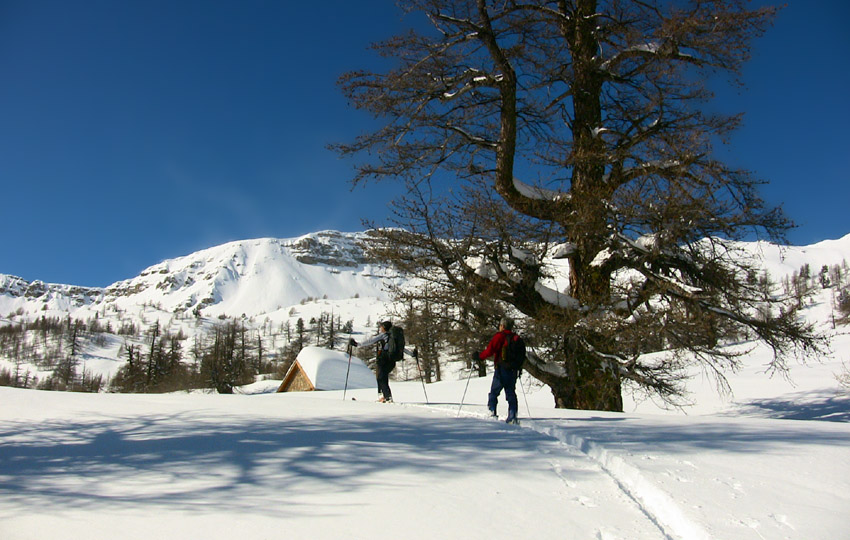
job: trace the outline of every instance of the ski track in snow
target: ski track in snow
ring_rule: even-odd
[[[538,425],[535,421],[527,420],[521,425],[537,432],[554,438],[563,443],[576,448],[599,465],[602,470],[610,476],[615,483],[663,533],[668,540],[684,539],[693,540],[711,540],[711,536],[697,524],[687,518],[673,499],[644,477],[638,469],[628,464],[625,460],[608,452],[604,447],[577,435],[569,433],[566,428],[560,427]]]
[[[711,536],[696,523],[687,518],[674,500],[642,475],[640,471],[621,458],[610,453],[602,446],[570,432],[564,427],[544,425],[542,422],[529,419],[521,419],[521,424],[515,429],[527,429],[554,439],[571,449],[579,452],[598,466],[613,482],[661,532],[665,540],[712,540]],[[439,411],[449,415],[458,415],[493,422],[504,422],[501,420],[493,420],[486,414],[466,410],[452,411],[443,407],[413,404],[395,403],[402,406],[425,408]],[[554,459],[550,461],[554,474],[569,488],[575,488],[576,484],[567,479],[562,473],[560,464]],[[576,500],[584,506],[596,506],[588,497],[579,496]],[[608,537],[603,531],[599,531],[598,538],[603,540]]]

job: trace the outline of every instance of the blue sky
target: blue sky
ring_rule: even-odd
[[[335,82],[344,71],[377,66],[369,45],[406,27],[392,0],[299,2],[250,0],[226,1],[0,0],[0,200],[3,234],[0,250],[0,273],[49,282],[102,287],[133,276],[157,262],[229,241],[261,237],[291,237],[323,229],[362,230],[362,219],[383,221],[394,186],[384,185],[350,191],[351,164],[325,148],[328,143],[347,141],[367,128],[371,118],[348,107]],[[730,163],[749,169],[771,182],[761,192],[771,204],[781,204],[800,227],[790,234],[791,243],[806,244],[850,234],[850,147],[848,98],[850,43],[850,3],[845,0],[792,0],[769,33],[755,44],[754,57],[744,72],[744,91],[719,91],[717,107],[726,112],[746,111],[745,125],[724,152]]]

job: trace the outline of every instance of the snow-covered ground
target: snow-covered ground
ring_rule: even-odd
[[[417,382],[393,383],[396,405],[375,404],[375,389],[328,392],[274,394],[278,381],[260,382],[233,396],[202,394],[138,395],[53,393],[0,387],[0,537],[4,539],[197,538],[418,538],[651,539],[850,539],[850,398],[832,375],[842,369],[840,362],[794,365],[789,380],[767,378],[759,369],[765,350],[751,353],[749,367],[733,377],[734,397],[718,399],[711,381],[692,380],[694,406],[687,413],[659,410],[651,402],[629,403],[624,414],[553,409],[549,392],[525,380],[520,394],[521,427],[484,418],[489,377],[423,385]],[[848,337],[839,335],[832,345],[847,350]]]
[[[625,414],[554,409],[549,390],[525,378],[520,393],[520,427],[485,418],[489,378],[466,379],[446,368],[444,375],[455,380],[423,386],[420,382],[392,382],[396,405],[377,404],[375,389],[281,394],[273,393],[281,381],[261,381],[232,396],[197,393],[156,395],[81,394],[0,388],[0,540],[59,538],[66,539],[276,538],[347,539],[395,538],[666,540],[733,539],[850,540],[850,393],[835,377],[850,370],[850,327],[833,326],[835,288],[816,291],[801,314],[831,337],[831,350],[824,357],[791,364],[787,377],[765,373],[771,357],[766,347],[748,344],[740,371],[728,374],[732,395],[718,396],[715,381],[696,369],[687,385],[692,405],[677,411],[626,395]],[[336,295],[259,314],[276,323],[333,309],[366,333],[386,307],[379,293],[341,288]],[[801,248],[760,247],[772,277],[777,280],[808,263],[813,271],[843,262],[850,250],[850,237]],[[114,338],[88,359],[87,368],[106,373],[117,362],[120,339]],[[26,295],[4,294],[2,311],[38,312],[38,302]],[[256,295],[231,294],[235,314],[252,303]],[[299,281],[321,278],[324,289],[330,289],[339,273],[329,271]],[[416,366],[409,360],[399,365],[398,373],[415,373]],[[374,277],[362,272],[351,277],[369,285]],[[187,259],[186,268],[200,273],[201,264]],[[247,262],[233,270],[255,275]],[[223,261],[243,260],[222,249]],[[205,288],[203,296],[229,288]]]

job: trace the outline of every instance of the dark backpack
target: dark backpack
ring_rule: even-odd
[[[404,353],[405,339],[403,329],[397,326],[392,326],[389,331],[388,348],[387,350],[390,361],[396,362],[402,359]]]
[[[526,356],[526,347],[523,338],[517,334],[512,334],[508,339],[508,341],[501,351],[501,357],[500,365],[509,369],[515,370],[519,370],[525,362]]]

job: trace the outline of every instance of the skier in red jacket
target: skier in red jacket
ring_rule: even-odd
[[[484,360],[492,356],[494,360],[494,372],[488,399],[488,409],[493,417],[497,417],[497,409],[498,397],[503,389],[508,403],[508,412],[507,423],[517,423],[518,400],[515,388],[518,376],[518,370],[509,368],[500,364],[503,349],[513,337],[513,320],[505,317],[500,322],[499,332],[495,334],[483,352],[474,354],[474,360]]]

